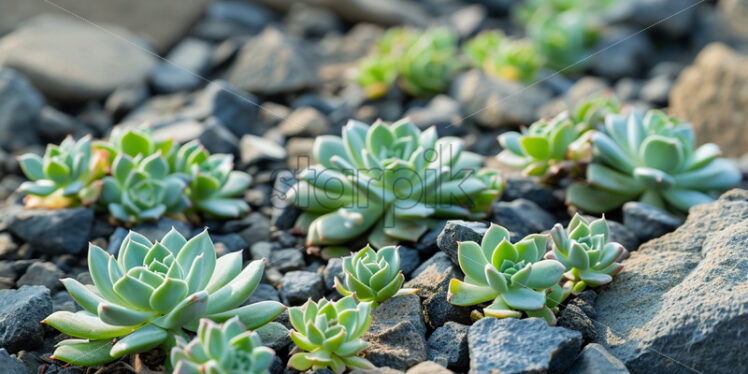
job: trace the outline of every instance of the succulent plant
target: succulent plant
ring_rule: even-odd
[[[591,129],[596,129],[604,124],[605,117],[609,114],[618,114],[621,110],[621,104],[613,94],[606,93],[589,96],[577,104],[570,112],[570,119],[576,124]]]
[[[72,206],[92,204],[98,197],[102,185],[95,182],[107,173],[107,165],[105,157],[102,153],[92,150],[90,136],[83,137],[76,142],[69,136],[58,145],[49,144],[43,157],[30,153],[22,155],[18,159],[20,167],[29,180],[21,184],[18,190],[27,195],[24,201],[26,206],[30,208],[63,208]]]
[[[430,218],[457,217],[476,219],[484,217],[489,213],[491,204],[501,193],[504,186],[496,171],[479,170],[482,161],[480,156],[463,150],[462,140],[452,137],[438,138],[435,127],[422,131],[406,118],[390,125],[379,121],[371,126],[357,121],[349,121],[343,129],[342,138],[334,136],[321,136],[315,140],[313,153],[318,163],[304,170],[298,176],[299,182],[288,191],[287,199],[305,211],[296,223],[307,233],[307,244],[312,245],[328,245],[345,243],[368,232],[368,242],[377,249],[401,240],[416,241],[435,221]]]
[[[623,265],[615,261],[626,251],[621,244],[614,242],[609,242],[609,230],[608,225],[604,218],[595,220],[590,223],[577,213],[570,222],[565,231],[561,224],[556,224],[551,231],[552,245],[552,251],[546,254],[546,258],[554,259],[562,263],[568,271],[563,276],[569,280],[569,287],[573,292],[578,293],[584,290],[588,286],[595,287],[609,283],[613,277],[623,269]]]
[[[503,227],[492,224],[479,244],[471,241],[458,243],[458,258],[460,267],[465,275],[464,282],[454,278],[450,282],[448,292],[448,301],[454,305],[469,306],[491,301],[490,305],[483,309],[486,316],[501,318],[520,318],[523,311],[530,316],[545,318],[549,324],[555,323],[555,318],[548,304],[555,307],[559,302],[559,289],[558,284],[565,270],[564,266],[557,260],[543,260],[546,248],[546,237],[538,234],[529,235],[515,244],[509,242],[509,232]]]
[[[612,210],[631,200],[636,200],[675,214],[685,212],[692,206],[713,201],[713,194],[740,182],[741,175],[736,166],[728,160],[718,158],[720,151],[717,145],[709,143],[694,149],[694,133],[690,124],[668,116],[661,111],[651,110],[643,117],[634,111],[627,117],[616,115],[607,115],[604,129],[593,134],[591,138],[593,146],[593,161],[586,169],[586,184],[573,184],[567,191],[567,202],[587,212],[598,213]]]
[[[154,138],[149,128],[127,128],[115,127],[110,134],[108,141],[101,141],[95,142],[94,147],[97,149],[106,151],[109,155],[109,160],[111,164],[118,155],[123,154],[133,158],[140,156],[144,158],[159,152],[166,158],[174,151],[174,145],[172,140],[158,140]]]
[[[504,149],[497,157],[500,162],[509,166],[522,170],[525,175],[539,177],[548,181],[559,175],[573,175],[579,172],[578,163],[590,158],[588,127],[586,123],[575,123],[569,119],[569,112],[564,112],[549,120],[540,120],[519,132],[512,131],[501,134],[498,138],[499,142]]]
[[[216,154],[212,155],[196,140],[182,145],[170,160],[170,166],[173,171],[182,175],[188,183],[186,191],[187,196],[191,202],[191,206],[200,211],[216,217],[237,217],[249,211],[249,207],[243,199],[235,197],[242,194],[249,186],[252,178],[245,172],[233,170],[233,155],[227,154]]]
[[[177,346],[172,348],[170,356],[171,364],[174,369],[172,374],[200,374],[204,373],[219,374],[268,374],[275,352],[271,349],[262,345],[261,337],[255,332],[247,330],[238,317],[233,317],[220,326],[209,319],[201,319],[196,337],[187,344],[182,338],[177,338]]]
[[[443,28],[437,28],[424,31],[419,34],[408,44],[403,53],[397,60],[399,75],[398,81],[401,88],[406,92],[414,96],[427,96],[444,92],[451,81],[452,76],[462,67],[457,51],[457,36],[447,29]]]
[[[368,56],[361,60],[359,64],[358,83],[363,87],[366,98],[375,99],[385,96],[395,82],[397,76],[397,72],[395,60],[390,55],[376,55]]]
[[[288,363],[288,367],[301,371],[312,369],[328,368],[337,373],[341,373],[347,368],[373,369],[374,367],[369,361],[357,355],[367,348],[368,343],[360,338],[367,330],[371,323],[371,303],[367,302],[356,303],[353,297],[347,296],[335,302],[322,299],[316,303],[310,300],[301,307],[289,308],[289,318],[294,330],[291,331],[291,338],[297,347]]]
[[[485,31],[465,43],[463,48],[467,57],[473,65],[484,70],[488,74],[509,80],[529,82],[534,80],[542,62],[530,40],[510,40],[498,31]]]
[[[248,328],[253,329],[270,321],[284,310],[284,306],[276,302],[268,301],[242,306],[260,282],[264,267],[264,261],[255,261],[242,269],[242,252],[234,252],[218,258],[207,230],[187,240],[173,228],[160,242],[153,243],[138,233],[130,232],[121,245],[116,259],[101,248],[90,244],[88,256],[89,270],[95,286],[86,286],[71,278],[63,279],[63,284],[73,298],[84,310],[76,313],[58,311],[47,317],[43,322],[74,338],[60,342],[53,357],[76,365],[93,366],[100,365],[125,355],[162,347],[168,352],[174,344],[177,336],[185,337],[184,329],[196,331],[200,317],[222,322],[236,316]]]
[[[335,288],[344,296],[354,296],[358,301],[371,302],[374,307],[393,296],[416,293],[417,289],[401,289],[405,278],[400,270],[400,259],[397,246],[386,246],[376,251],[367,245],[362,250],[343,259],[343,269],[345,273],[345,285],[335,276]]]

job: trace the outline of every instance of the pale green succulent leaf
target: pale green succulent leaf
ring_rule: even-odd
[[[448,300],[451,304],[465,306],[474,305],[495,299],[500,294],[492,288],[487,286],[477,285],[464,282],[457,279],[451,279],[449,286]]]
[[[163,343],[167,338],[168,334],[165,330],[150,324],[148,324],[117,341],[112,347],[110,351],[111,357],[116,358],[129,354],[147,351],[157,347]]]
[[[59,342],[51,358],[56,359],[76,365],[92,367],[102,365],[113,360],[109,353],[112,346],[112,341],[108,339],[102,340],[95,340],[91,341],[76,339],[69,339]]]
[[[525,311],[530,310],[539,310],[544,306],[545,300],[545,293],[540,291],[536,291],[529,288],[522,287],[518,288],[511,287],[507,292],[500,294],[500,296],[507,305],[516,310],[521,310]]]

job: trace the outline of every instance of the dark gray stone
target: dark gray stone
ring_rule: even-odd
[[[337,276],[340,281],[343,282],[345,278],[345,273],[343,269],[343,263],[342,259],[338,258],[331,258],[326,266],[323,274],[326,287],[327,290],[332,290],[335,283],[334,278]]]
[[[640,242],[643,243],[675,230],[682,222],[678,219],[658,209],[646,204],[638,202],[629,202],[623,205],[623,224],[634,232]]]
[[[316,137],[324,134],[330,129],[330,123],[325,114],[316,108],[307,106],[295,109],[278,125],[278,130],[283,134],[289,137],[299,136],[304,137]]]
[[[16,150],[36,141],[35,124],[45,104],[44,98],[24,76],[12,69],[2,68],[0,72],[0,113],[4,113],[0,118],[0,146],[8,150]]]
[[[462,121],[459,103],[447,95],[438,95],[429,101],[426,106],[413,108],[407,111],[405,115],[410,118],[412,122],[422,129],[426,129],[432,126],[436,126],[439,136],[453,136],[464,135],[466,131],[461,125]]]
[[[241,221],[245,226],[239,233],[250,248],[254,244],[261,241],[268,241],[270,237],[270,225],[267,219],[264,215],[254,212],[244,217]],[[231,232],[233,230],[227,230],[224,226],[224,231]]]
[[[595,302],[597,298],[597,294],[594,290],[588,289],[571,299],[567,304],[570,305],[574,305],[580,309],[583,313],[587,315],[590,319],[595,320],[597,316],[597,313],[595,307]]]
[[[285,198],[286,193],[296,184],[297,180],[293,173],[287,170],[279,172],[276,176],[271,197],[272,210],[271,221],[271,225],[279,229],[290,229],[294,225],[296,220],[301,213],[301,211]]]
[[[267,346],[276,351],[278,351],[288,346],[292,342],[290,337],[289,330],[283,324],[276,322],[269,322],[269,323],[255,330],[262,339],[263,345]]]
[[[35,262],[29,266],[23,276],[20,277],[16,283],[19,286],[30,285],[28,286],[37,285],[44,286],[53,292],[62,288],[62,285],[60,281],[65,275],[54,263],[48,262]]]
[[[616,221],[611,220],[607,220],[609,231],[609,237],[611,241],[617,242],[623,246],[626,250],[631,251],[635,251],[638,247],[640,242],[634,232],[624,225]]]
[[[557,317],[557,325],[562,327],[581,332],[584,343],[592,342],[596,337],[596,331],[594,323],[586,313],[579,307],[573,304],[568,304],[561,307]]]
[[[441,232],[446,221],[442,221],[439,227],[430,230],[423,235],[421,237],[418,241],[410,245],[420,253],[422,257],[427,257],[433,254],[438,250],[437,241],[438,237]]]
[[[206,15],[208,19],[227,21],[240,25],[248,31],[253,33],[258,32],[263,29],[266,25],[274,19],[273,12],[262,6],[254,3],[239,1],[220,1],[218,2],[213,2],[206,8]]]
[[[42,209],[27,210],[18,206],[14,206],[5,211],[9,216],[8,228],[14,234],[30,244],[36,253],[52,255],[59,254],[78,254],[86,248],[86,242],[93,225],[94,214],[91,208],[79,208],[52,210]]]
[[[284,304],[289,306],[300,305],[306,302],[308,299],[317,300],[324,296],[324,283],[321,275],[312,272],[304,271],[292,271],[285,274],[281,282],[281,286],[279,292],[282,300]]]
[[[14,357],[11,357],[8,353],[6,349],[0,347],[0,367],[2,367],[3,372],[7,374],[28,374],[23,364]]]
[[[626,27],[611,27],[606,30],[596,48],[600,48],[591,58],[590,65],[595,74],[613,80],[626,76],[637,76],[652,52],[653,48],[647,37],[644,33],[639,33],[637,29]]]
[[[139,233],[147,238],[152,242],[159,241],[173,228],[175,229],[186,238],[191,238],[191,229],[185,222],[162,217],[157,222],[144,223],[133,226],[132,230]]]
[[[77,304],[70,294],[65,290],[55,293],[52,299],[53,303],[53,312],[63,311],[76,312],[79,308]]]
[[[512,201],[518,199],[524,199],[532,201],[540,207],[550,212],[565,210],[565,205],[562,193],[560,197],[554,189],[538,183],[533,178],[514,177],[506,179],[504,190],[501,196],[501,201]]]
[[[284,147],[283,147],[274,141],[263,137],[248,134],[241,137],[239,147],[241,163],[248,166],[265,161],[280,161],[287,158],[287,153]]]
[[[630,372],[622,362],[605,350],[603,346],[592,342],[585,347],[575,361],[573,365],[566,374],[596,374],[600,373],[611,374],[627,374]]]
[[[543,232],[552,228],[556,220],[551,214],[541,208],[535,203],[529,200],[523,199],[519,199],[509,202],[500,201],[493,204],[493,222],[504,227],[510,231],[515,233],[522,237],[530,234]]]
[[[120,247],[129,232],[128,230],[121,227],[117,227],[113,233],[109,236],[107,252],[112,255],[116,257],[118,255]]]
[[[108,113],[116,119],[120,119],[148,99],[150,93],[147,84],[143,82],[133,82],[121,86],[115,89],[113,93],[109,95],[105,103],[104,107]]]
[[[203,77],[209,70],[213,51],[213,47],[208,43],[199,39],[188,37],[179,42],[168,54],[165,60],[162,60],[151,73],[150,78],[150,82],[157,92],[162,93],[169,93],[181,91],[189,91],[194,90],[206,82]]]
[[[246,134],[250,134],[259,135],[264,133],[266,129],[258,119],[259,106],[259,102],[258,98],[241,90],[222,80],[218,80],[208,84],[199,97],[198,100],[199,105],[204,108],[206,118],[210,116],[218,118],[222,124],[232,132],[235,136],[239,138]]]
[[[640,28],[650,28],[674,38],[685,36],[693,30],[698,6],[697,0],[631,0],[633,1],[618,2],[606,12],[606,20],[611,23],[628,24],[636,28],[631,32],[635,32]]]
[[[400,258],[400,269],[406,277],[414,270],[420,265],[420,256],[417,250],[404,246],[400,246],[398,251]]]
[[[72,135],[77,138],[84,136],[87,132],[77,123],[76,119],[50,106],[45,106],[42,110],[38,118],[38,134],[42,139],[56,143],[63,139],[66,135]]]
[[[292,248],[282,249],[272,251],[270,255],[270,265],[279,271],[284,273],[290,271],[303,269],[305,266],[304,255],[301,250]]]
[[[220,243],[223,244],[228,252],[233,252],[241,250],[247,249],[247,245],[241,235],[234,233],[230,233],[226,234],[209,234],[214,244]]]
[[[748,259],[745,255],[748,249],[748,191],[735,189],[724,194],[715,202],[692,207],[685,223],[673,232],[644,244],[627,259],[623,261],[625,268],[599,295],[596,302],[597,316],[595,325],[598,330],[597,341],[635,373],[664,373],[721,372],[728,368],[732,372],[748,372],[748,363],[744,359],[748,344],[743,332],[748,322],[748,277]]]
[[[245,304],[246,305],[262,301],[273,301],[280,302],[280,298],[278,292],[273,286],[266,283],[260,283],[257,288],[252,294],[249,299]]]
[[[484,222],[474,222],[459,220],[448,220],[437,238],[437,245],[443,252],[447,254],[454,264],[459,266],[458,251],[458,242],[472,241],[480,243],[488,227]]]
[[[365,352],[366,357],[376,366],[386,366],[396,369],[405,370],[427,359],[425,334],[426,330],[419,298],[414,295],[404,295],[389,299],[373,310],[372,315],[372,324],[362,338],[371,344]]]
[[[343,28],[337,16],[333,11],[326,9],[308,5],[303,3],[298,2],[290,8],[286,17],[286,25],[290,33],[302,37],[322,37],[330,33],[335,33],[340,32]]]
[[[581,348],[582,338],[579,332],[560,327],[549,326],[543,319],[531,318],[521,320],[512,318],[498,319],[487,317],[476,322],[470,327],[468,335],[468,342],[470,354],[470,374],[488,373],[553,373],[562,372],[572,365],[574,359]]]
[[[419,266],[412,274],[413,278],[405,283],[405,287],[419,289],[418,295],[421,299],[424,310],[424,319],[431,328],[438,328],[448,321],[452,321],[465,324],[470,324],[470,308],[452,305],[447,300],[447,294],[449,282],[453,278],[464,279],[461,270],[451,262],[446,253],[440,252]]]
[[[469,355],[467,339],[469,326],[453,322],[448,322],[433,331],[427,342],[428,354],[428,359],[437,362],[442,360],[447,363],[447,367],[458,372],[465,372],[469,367]]]
[[[24,286],[16,290],[0,290],[0,345],[11,353],[15,353],[21,350],[33,350],[41,346],[43,338],[43,329],[42,320],[52,313],[52,302],[48,288],[40,286]]]
[[[222,153],[235,155],[235,156],[239,154],[239,139],[216,117],[210,116],[205,122],[204,130],[198,139],[203,146],[211,153]]]

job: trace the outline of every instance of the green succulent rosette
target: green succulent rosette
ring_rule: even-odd
[[[708,143],[696,148],[693,130],[690,124],[673,117],[669,117],[661,111],[651,110],[644,116],[634,112],[625,117],[617,115],[607,115],[604,129],[591,136],[594,157],[586,172],[586,183],[573,184],[567,191],[567,202],[587,212],[600,213],[616,209],[628,201],[636,200],[677,215],[682,214],[692,206],[714,201],[714,195],[741,181],[741,173],[732,162],[719,157],[720,151],[717,145]]]
[[[118,155],[123,154],[133,158],[138,156],[145,157],[152,155],[158,152],[165,157],[169,157],[174,151],[175,147],[172,140],[159,140],[154,138],[150,129],[146,128],[127,128],[115,127],[110,134],[108,141],[98,141],[94,143],[94,148],[100,150],[106,151],[109,156],[110,165]]]
[[[520,318],[523,312],[529,316],[544,318],[550,324],[555,324],[555,316],[553,310],[563,299],[566,292],[558,285],[566,268],[559,261],[542,259],[546,248],[546,237],[538,234],[529,235],[515,244],[510,243],[508,230],[492,223],[480,244],[471,241],[458,243],[458,257],[460,267],[465,275],[464,281],[455,278],[450,281],[448,292],[448,301],[455,305],[468,306],[491,302],[483,311],[486,316],[500,318]]]
[[[305,212],[297,220],[297,226],[307,233],[307,245],[332,245],[345,243],[362,235],[368,235],[368,242],[377,249],[402,241],[415,241],[441,218],[457,218],[478,219],[487,216],[491,209],[491,203],[499,197],[504,185],[497,172],[481,169],[483,159],[478,155],[464,151],[462,140],[452,137],[438,138],[435,128],[422,131],[405,118],[390,125],[380,121],[371,126],[357,121],[350,121],[343,129],[342,137],[322,136],[315,140],[313,152],[318,163],[300,172],[297,183],[287,193],[286,198]]]
[[[72,136],[68,136],[58,145],[49,144],[43,157],[30,153],[22,155],[18,159],[21,169],[29,180],[19,186],[18,191],[27,194],[24,201],[27,208],[45,208],[56,209],[82,205],[90,205],[97,199],[101,189],[101,184],[97,182],[107,171],[107,165],[105,155],[92,149],[90,136],[85,136],[77,141],[73,140]]]
[[[268,301],[242,306],[260,282],[264,267],[264,261],[254,261],[242,269],[242,252],[234,252],[218,258],[207,230],[188,240],[173,229],[158,242],[152,243],[142,235],[132,232],[123,241],[116,259],[101,248],[91,244],[88,255],[89,269],[94,285],[88,286],[70,278],[63,280],[63,284],[73,298],[84,310],[79,312],[58,311],[47,317],[43,322],[74,338],[59,342],[52,358],[78,365],[89,366],[101,365],[128,354],[142,352],[159,347],[168,352],[178,337],[187,338],[184,329],[196,331],[200,318],[207,318],[219,323],[236,316],[247,328],[254,329],[270,321],[286,308],[278,302]]]
[[[511,40],[507,38],[499,31],[484,31],[465,43],[463,47],[464,52],[471,64],[490,75],[513,81],[532,82],[536,77],[538,69],[542,66],[543,62],[530,40]]]
[[[343,259],[343,269],[345,273],[344,283],[335,277],[335,289],[344,296],[354,296],[358,301],[371,302],[374,307],[392,297],[400,295],[417,293],[418,289],[401,288],[405,279],[400,268],[400,257],[396,246],[386,246],[376,251],[367,245],[364,249]]]
[[[214,374],[268,374],[275,354],[273,350],[262,345],[261,337],[255,332],[249,331],[241,322],[238,317],[233,317],[220,326],[209,319],[201,319],[196,337],[187,344],[183,339],[177,339],[177,346],[171,349],[170,360],[173,369],[173,374],[201,374],[205,373]]]
[[[365,302],[357,303],[353,297],[348,296],[334,302],[323,298],[317,304],[310,299],[304,306],[289,308],[289,317],[294,330],[291,331],[291,339],[297,345],[287,365],[291,368],[301,371],[312,369],[330,368],[335,373],[343,373],[346,368],[355,369],[371,369],[375,368],[369,361],[357,355],[364,351],[369,344],[360,338],[368,329],[371,323],[371,303]]]
[[[455,73],[462,68],[462,64],[458,56],[456,35],[444,28],[438,28],[425,31],[414,37],[401,56],[397,59],[399,76],[398,83],[404,91],[414,96],[428,96],[444,92],[450,83]]]

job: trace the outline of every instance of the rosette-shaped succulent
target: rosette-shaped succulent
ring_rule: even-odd
[[[592,17],[584,11],[567,11],[552,15],[539,11],[527,22],[527,34],[533,41],[539,53],[543,56],[547,67],[565,73],[571,73],[579,71],[586,67],[591,49],[595,44],[599,36],[598,28],[592,21]]]
[[[553,260],[543,260],[546,247],[546,237],[538,234],[530,235],[515,244],[509,243],[509,232],[503,227],[492,224],[479,244],[471,241],[458,243],[458,254],[459,264],[465,276],[464,281],[453,279],[449,282],[448,301],[454,305],[469,306],[491,301],[493,302],[483,310],[486,316],[501,318],[520,318],[524,311],[527,315],[545,318],[551,324],[555,323],[555,318],[549,307],[547,298],[550,289],[559,289],[558,284],[566,270],[560,262]],[[556,306],[558,302],[552,301],[551,305]]]
[[[24,201],[26,206],[30,208],[63,208],[82,204],[88,205],[94,202],[98,197],[101,187],[96,181],[105,175],[107,171],[107,162],[105,154],[92,150],[90,136],[85,136],[76,142],[69,136],[59,145],[48,144],[43,158],[31,153],[22,155],[18,159],[20,167],[29,180],[21,184],[18,190],[27,195]]]
[[[733,185],[740,181],[741,175],[736,166],[728,160],[718,158],[720,151],[717,145],[709,143],[694,149],[695,140],[691,125],[652,109],[643,117],[635,112],[626,117],[615,115],[607,115],[604,129],[592,135],[594,161],[586,168],[587,184],[573,184],[567,191],[567,201],[585,211],[596,213],[612,210],[631,200],[636,200],[675,214],[685,212],[692,206],[713,201],[712,195]]]
[[[290,335],[297,348],[293,353],[288,363],[288,367],[301,371],[310,369],[328,368],[337,373],[342,373],[347,368],[373,369],[374,367],[369,361],[357,355],[367,348],[368,343],[360,338],[367,330],[371,323],[371,306],[369,302],[356,303],[353,297],[347,296],[334,303],[323,298],[317,304],[310,299],[304,306],[289,308],[289,319],[294,329]]]
[[[570,113],[570,119],[577,125],[591,129],[595,129],[604,124],[605,117],[609,114],[616,114],[620,112],[621,108],[620,103],[613,94],[600,94],[586,98],[577,104]]]
[[[350,256],[343,258],[343,269],[345,273],[345,285],[335,276],[335,287],[343,296],[354,296],[358,301],[371,302],[373,307],[393,296],[416,293],[417,289],[401,289],[405,278],[400,270],[400,259],[397,246],[387,246],[376,251],[367,245],[364,249]]]
[[[473,65],[484,70],[488,74],[509,80],[529,82],[533,81],[542,62],[530,40],[509,40],[501,33],[497,31],[485,31],[465,43],[463,48],[467,57]]]
[[[106,151],[109,155],[109,160],[111,164],[118,155],[123,154],[133,158],[139,156],[146,157],[159,152],[166,157],[174,151],[173,140],[167,140],[161,141],[154,138],[150,130],[146,128],[138,128],[126,129],[115,126],[110,135],[108,141],[99,141],[95,142],[95,148]]]
[[[401,88],[408,93],[414,96],[427,96],[444,92],[450,83],[453,76],[462,67],[457,50],[457,36],[447,29],[443,28],[437,28],[421,32],[410,40],[402,54],[397,60],[399,74],[398,81]]]
[[[299,182],[288,191],[287,199],[305,211],[296,223],[307,232],[307,245],[328,245],[345,243],[366,233],[372,246],[380,248],[400,240],[415,241],[435,222],[430,218],[457,217],[476,219],[487,216],[491,204],[501,193],[503,185],[498,173],[479,169],[482,161],[480,156],[464,151],[462,140],[450,137],[439,139],[433,127],[423,132],[407,119],[389,125],[379,121],[372,126],[356,121],[350,121],[343,129],[342,138],[334,136],[321,136],[315,140],[313,152],[318,163],[299,173]]]
[[[548,181],[556,176],[574,174],[580,171],[577,163],[590,157],[589,135],[585,135],[589,128],[585,123],[577,124],[570,120],[567,111],[549,120],[540,120],[523,129],[521,133],[512,131],[501,134],[498,138],[499,142],[504,149],[497,157],[500,162],[509,166],[522,170],[525,175],[540,177]]]
[[[216,217],[237,217],[249,211],[249,206],[242,198],[238,198],[249,186],[252,178],[245,172],[233,170],[233,155],[227,154],[218,154],[210,155],[206,149],[195,140],[187,143],[180,147],[170,160],[172,170],[183,175],[188,182],[186,193],[191,203],[192,207],[200,211]]]
[[[554,259],[562,263],[568,271],[563,276],[569,280],[571,291],[577,293],[582,291],[588,286],[594,287],[603,285],[612,281],[612,277],[622,271],[623,265],[615,261],[626,251],[621,244],[614,242],[609,242],[609,228],[604,218],[595,220],[590,223],[576,213],[565,231],[561,224],[556,224],[551,231],[553,246],[552,251],[546,254],[546,258]]]
[[[275,352],[271,349],[262,345],[261,337],[255,332],[247,330],[238,317],[233,317],[220,326],[209,319],[201,319],[196,338],[187,343],[181,338],[177,339],[177,346],[171,349],[170,358],[174,374],[201,374],[205,373],[218,374],[268,374]]]
[[[132,232],[123,241],[116,259],[101,248],[91,244],[88,256],[89,270],[95,286],[86,286],[71,278],[63,279],[63,284],[73,298],[84,310],[77,313],[59,311],[52,314],[43,321],[64,333],[79,339],[69,339],[59,343],[53,358],[78,365],[93,366],[105,363],[128,354],[146,351],[158,347],[170,350],[177,336],[185,337],[184,328],[195,332],[200,318],[207,318],[217,322],[223,322],[235,316],[248,328],[253,329],[270,321],[284,310],[284,306],[276,302],[268,301],[242,306],[258,285],[262,277],[264,262],[255,260],[242,270],[242,252],[233,252],[217,259],[214,246],[206,230],[188,241],[173,228],[160,242],[152,243],[142,235]]]

